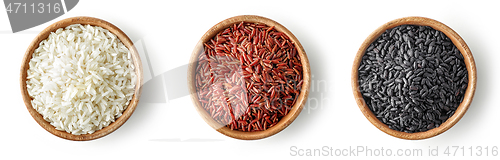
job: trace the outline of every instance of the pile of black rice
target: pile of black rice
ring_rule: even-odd
[[[462,101],[468,84],[468,72],[465,65],[463,56],[457,48],[445,34],[428,26],[402,25],[387,30],[367,48],[360,64],[358,78],[361,93],[367,105],[377,118],[391,129],[408,133],[423,132],[438,127],[454,114],[456,109]]]

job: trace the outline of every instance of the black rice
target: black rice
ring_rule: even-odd
[[[453,115],[463,98],[468,85],[468,74],[462,54],[445,34],[428,26],[403,25],[387,30],[366,49],[359,68],[358,78],[361,93],[368,107],[379,120],[394,130],[411,133],[422,132],[438,127]]]

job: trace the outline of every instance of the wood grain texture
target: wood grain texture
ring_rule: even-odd
[[[378,28],[372,33],[368,37],[362,44],[355,57],[352,69],[351,80],[352,90],[357,104],[361,111],[370,122],[376,127],[382,131],[392,136],[403,139],[414,140],[426,139],[440,134],[446,131],[456,124],[464,115],[468,109],[472,101],[476,89],[477,77],[475,61],[469,48],[465,42],[454,30],[442,23],[432,19],[421,17],[406,17],[391,21]],[[358,69],[364,54],[369,45],[388,29],[407,24],[408,25],[412,25],[429,26],[444,33],[448,37],[450,38],[453,43],[460,51],[464,58],[464,60],[468,73],[469,83],[462,102],[457,109],[452,117],[438,127],[424,132],[410,133],[402,132],[390,129],[387,125],[378,120],[366,104],[359,90],[358,75]]]
[[[207,124],[208,124],[219,132],[227,136],[238,139],[247,140],[253,140],[265,138],[273,135],[281,131],[291,124],[296,118],[299,115],[305,104],[309,93],[311,77],[310,76],[311,73],[307,56],[302,46],[296,37],[290,31],[280,24],[270,19],[264,17],[252,15],[243,15],[230,18],[220,22],[208,30],[202,37],[195,47],[194,51],[192,53],[188,70],[188,77],[187,81],[192,100],[197,111]],[[196,93],[195,82],[195,76],[198,56],[203,50],[203,43],[208,41],[221,31],[233,25],[242,22],[242,21],[254,23],[261,23],[270,26],[274,26],[277,31],[285,33],[294,43],[301,58],[301,62],[303,66],[303,85],[299,97],[289,113],[284,117],[274,126],[264,131],[246,132],[233,130],[218,123],[202,108]]]
[[[97,139],[109,134],[117,129],[127,121],[134,111],[138,103],[141,94],[141,90],[143,82],[143,73],[142,64],[138,53],[132,42],[126,34],[117,27],[106,21],[100,19],[89,17],[73,17],[59,21],[49,26],[37,35],[28,48],[23,58],[23,59],[20,71],[20,87],[23,100],[30,114],[41,127],[54,135],[65,139],[77,141],[84,141]],[[32,107],[31,102],[32,99],[27,92],[26,83],[27,71],[29,68],[29,61],[31,60],[33,53],[39,46],[40,42],[48,38],[51,32],[53,32],[60,28],[66,27],[72,24],[88,24],[94,26],[98,26],[108,30],[112,33],[115,34],[130,51],[137,78],[137,83],[135,87],[134,95],[128,107],[123,112],[121,116],[108,126],[91,134],[76,135],[55,129],[50,123],[44,120],[41,114],[40,114]]]

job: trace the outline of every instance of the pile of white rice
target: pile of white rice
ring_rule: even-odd
[[[100,27],[85,25],[75,24],[51,33],[47,39],[42,41],[33,54],[27,73],[27,87],[29,95],[33,98],[32,105],[43,117],[47,121],[57,129],[76,135],[92,133],[107,126],[121,116],[133,97],[136,78],[130,52],[116,36],[107,30]]]

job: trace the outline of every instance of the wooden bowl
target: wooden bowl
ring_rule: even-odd
[[[20,86],[23,99],[28,110],[31,115],[41,127],[54,135],[65,139],[77,141],[85,141],[100,138],[116,130],[127,121],[134,111],[138,103],[141,92],[141,88],[143,81],[142,64],[138,53],[132,42],[126,34],[121,30],[119,28],[108,22],[100,19],[89,17],[74,17],[59,21],[49,26],[37,35],[28,48],[24,56],[20,72]],[[53,32],[60,28],[63,28],[73,24],[88,24],[94,26],[98,26],[108,30],[112,33],[115,34],[130,51],[137,78],[137,83],[135,87],[134,95],[128,107],[123,112],[121,116],[108,126],[91,134],[74,135],[65,131],[58,130],[48,122],[44,120],[42,115],[37,112],[32,106],[31,102],[32,100],[27,91],[26,81],[27,71],[29,68],[29,63],[32,57],[33,52],[39,47],[40,42],[48,38],[51,32]]]
[[[191,56],[188,71],[188,85],[192,100],[198,112],[205,122],[220,133],[233,138],[245,140],[253,140],[265,138],[275,134],[281,131],[291,124],[294,121],[301,111],[308,97],[310,85],[310,69],[308,59],[302,46],[298,40],[290,31],[280,24],[270,19],[263,17],[252,15],[242,15],[240,16],[232,17],[220,22],[208,30],[203,36],[197,44]],[[208,41],[221,31],[243,21],[253,23],[259,23],[274,27],[278,31],[284,33],[294,42],[299,55],[301,58],[301,62],[303,66],[303,84],[297,100],[288,114],[284,117],[274,126],[263,131],[246,132],[233,130],[218,123],[202,108],[196,93],[195,80],[196,67],[198,64],[197,60],[199,55],[203,50],[203,44]]]
[[[414,140],[424,139],[436,136],[446,131],[456,124],[463,116],[469,107],[472,101],[476,87],[477,80],[476,71],[476,66],[471,52],[464,40],[454,31],[449,27],[442,23],[432,19],[421,17],[406,17],[391,21],[383,25],[370,34],[367,39],[363,42],[356,55],[352,69],[351,81],[353,93],[356,101],[361,111],[370,122],[376,127],[382,131],[392,136],[403,139]],[[423,132],[410,133],[402,132],[390,129],[387,125],[378,120],[376,117],[368,107],[360,93],[358,79],[358,71],[362,58],[370,44],[388,29],[390,29],[402,25],[412,25],[429,26],[436,30],[443,32],[446,36],[450,38],[453,43],[461,53],[463,55],[465,64],[468,72],[468,78],[469,82],[462,102],[457,109],[452,117],[449,118],[443,123],[439,127]]]

